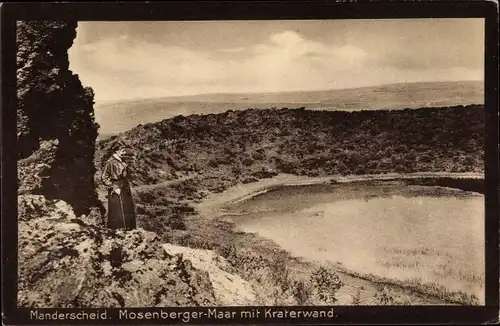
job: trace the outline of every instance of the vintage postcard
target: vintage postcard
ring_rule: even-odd
[[[200,324],[310,323],[314,324],[391,322],[410,323],[479,321],[489,323],[498,319],[498,112],[498,67],[492,64],[498,44],[492,41],[498,33],[494,2],[479,1],[455,7],[453,3],[371,4],[378,12],[358,4],[317,2],[308,7],[305,2],[261,2],[206,2],[162,4],[60,4],[4,6],[2,29],[3,104],[3,159],[12,161],[2,164],[3,232],[9,237],[2,244],[11,278],[4,292],[11,299],[9,324],[135,323]]]

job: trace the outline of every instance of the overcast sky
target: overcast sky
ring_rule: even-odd
[[[70,50],[70,67],[80,78],[85,86],[90,86],[95,90],[97,102],[113,100],[224,92],[265,92],[346,88],[404,82],[427,81],[484,80],[484,21],[480,19],[406,19],[402,20],[340,20],[318,21],[224,21],[186,22],[79,22],[75,43]]]

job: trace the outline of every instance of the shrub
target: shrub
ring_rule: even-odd
[[[248,177],[242,180],[242,183],[246,184],[254,182],[257,182],[258,180],[259,179],[253,176],[249,176],[251,177]]]
[[[244,158],[242,161],[242,163],[246,166],[251,166],[254,162],[255,161],[251,158],[247,157],[248,158]]]
[[[271,279],[275,285],[280,287],[283,291],[287,291],[290,286],[289,271],[287,265],[288,255],[284,252],[277,252],[273,257],[270,264],[270,273]]]
[[[181,216],[177,214],[173,214],[169,219],[169,223],[170,228],[180,230],[186,230],[186,226]]]
[[[354,170],[354,174],[359,175],[366,174],[367,172],[367,170],[363,167],[358,167]]]
[[[354,296],[352,300],[352,305],[360,305],[361,301],[361,295],[360,288],[357,288],[356,290],[356,294]]]
[[[243,173],[243,169],[239,166],[234,166],[231,168],[231,172],[236,175],[241,175]]]
[[[296,300],[298,305],[306,305],[310,302],[312,294],[312,290],[309,284],[301,280],[297,281],[295,281],[292,288],[292,294],[295,299]]]
[[[412,305],[413,303],[412,298],[409,296],[405,294],[396,294],[392,289],[391,291],[388,287],[384,286],[384,288],[375,294],[375,298],[381,306],[382,305]]]
[[[274,170],[264,167],[263,166],[260,170],[253,173],[251,175],[257,178],[270,178],[276,176],[278,173]]]
[[[152,203],[155,199],[155,197],[152,193],[148,192],[138,192],[137,194],[138,200],[139,202],[146,203]]]
[[[140,204],[136,204],[135,207],[136,214],[143,214],[143,215],[147,214],[147,210],[144,206]]]
[[[328,304],[335,303],[337,300],[335,296],[336,293],[340,288],[343,284],[337,274],[329,270],[325,266],[320,266],[312,272],[310,277],[310,281],[318,297],[318,299]]]
[[[234,262],[234,261],[237,257],[237,251],[236,246],[232,243],[224,243],[216,248],[216,252],[221,256],[226,259],[230,262]]]
[[[162,217],[155,218],[150,216],[141,214],[137,214],[137,226],[147,231],[155,232],[164,242],[171,242],[171,230],[169,226],[166,218]]]
[[[264,155],[263,151],[259,150],[255,152],[252,155],[252,157],[254,160],[261,161],[265,159],[265,153]]]
[[[387,287],[384,287],[381,291],[376,293],[375,296],[375,297],[380,305],[393,305],[395,304],[395,300],[393,294],[389,291]]]

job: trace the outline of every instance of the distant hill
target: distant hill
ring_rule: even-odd
[[[338,111],[319,111],[302,109],[256,110],[241,110],[211,115],[193,115],[186,117],[176,117],[140,126],[98,143],[96,153],[96,166],[102,166],[103,160],[117,139],[130,145],[136,154],[136,159],[131,165],[134,172],[133,182],[139,184],[154,184],[175,179],[180,175],[197,174],[200,183],[197,188],[191,179],[188,184],[194,189],[207,189],[211,191],[238,183],[255,181],[270,171],[299,175],[317,176],[425,172],[475,172],[480,173],[484,171],[484,120],[485,114],[483,105],[462,106],[382,111],[369,110],[348,112]]]
[[[206,114],[222,113],[228,110],[241,110],[249,108],[262,109],[266,108],[301,107],[318,110],[346,110],[351,111],[381,109],[396,109],[430,107],[438,107],[484,103],[484,90],[483,83],[478,81],[463,81],[459,82],[427,82],[394,84],[350,89],[269,93],[223,94],[210,94],[117,101],[96,104],[95,109],[96,119],[100,126],[100,139],[128,130],[140,124],[158,121],[179,115]]]

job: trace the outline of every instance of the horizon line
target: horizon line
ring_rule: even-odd
[[[120,99],[104,100],[96,101],[95,99],[95,104],[108,104],[114,102],[131,101],[129,102],[151,100],[166,98],[183,97],[203,96],[210,95],[237,95],[239,94],[244,95],[249,94],[254,95],[261,94],[282,94],[300,92],[310,92],[333,91],[348,90],[366,88],[379,87],[403,84],[441,83],[452,83],[475,82],[484,82],[484,78],[483,80],[459,80],[437,81],[426,81],[404,82],[387,83],[370,85],[368,86],[351,87],[335,88],[330,88],[311,90],[298,90],[274,91],[252,92],[219,92],[199,93],[179,95],[164,96],[146,97],[124,98]]]

